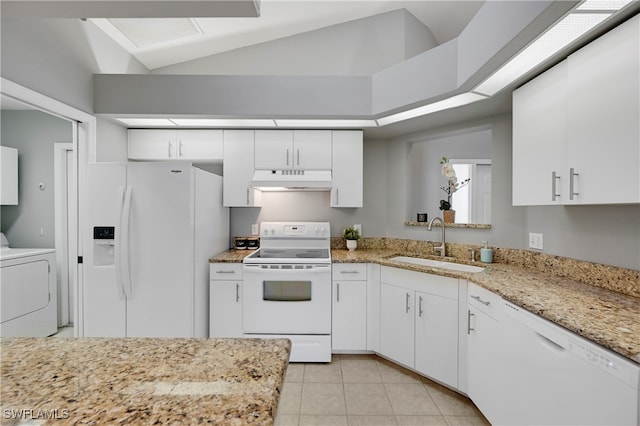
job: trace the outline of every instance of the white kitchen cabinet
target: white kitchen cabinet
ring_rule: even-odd
[[[242,316],[242,264],[224,263],[211,263],[210,268],[210,323],[209,338],[228,337],[236,338],[243,337]]]
[[[212,163],[223,162],[223,135],[222,130],[187,130],[165,129],[129,129],[128,134],[128,158],[132,160],[155,161],[178,160]]]
[[[568,167],[576,174],[573,178],[569,175],[569,183],[573,179],[574,196],[569,192],[569,202],[588,204],[640,203],[640,14],[616,28],[568,57],[569,76],[568,83]]]
[[[361,352],[367,350],[367,285],[366,264],[334,264],[332,270],[333,279],[332,326],[332,351],[337,352]]]
[[[567,196],[568,185],[567,154],[566,142],[567,134],[567,117],[568,63],[564,61],[530,82],[513,92],[513,154],[512,200],[514,206],[562,204]]]
[[[469,296],[467,310],[467,393],[472,400],[480,409],[485,417],[493,424],[500,418],[503,392],[511,392],[502,385],[501,374],[502,369],[501,348],[503,341],[500,328],[502,301],[500,297],[470,282],[468,288]]]
[[[262,193],[251,186],[251,182],[254,172],[254,130],[224,130],[223,136],[224,140],[224,156],[223,203],[225,207],[261,207]]]
[[[394,268],[382,267],[381,271],[380,344],[380,353],[425,375],[453,387],[458,387],[458,301],[459,283],[457,279]]]
[[[0,204],[5,205],[18,205],[18,149],[2,146],[0,148],[1,180]]]
[[[591,204],[640,203],[640,16],[636,16],[571,55],[564,61],[515,91],[513,95],[513,205]]]
[[[363,207],[363,135],[362,131],[333,131],[332,154],[332,182],[331,199],[330,203],[331,207],[345,207],[356,208]]]
[[[328,130],[255,130],[255,169],[260,170],[331,170],[331,148],[332,132]]]

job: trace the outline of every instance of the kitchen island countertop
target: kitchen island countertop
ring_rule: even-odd
[[[563,277],[526,267],[499,263],[485,264],[474,262],[476,266],[487,267],[484,271],[476,273],[461,272],[389,260],[395,256],[415,256],[419,255],[391,249],[358,249],[354,251],[339,249],[331,249],[332,263],[372,263],[422,272],[466,279],[497,294],[505,299],[631,360],[640,364],[640,298],[601,288],[582,282],[579,275],[585,272],[575,267],[576,276]],[[247,252],[231,250],[212,257],[211,262],[241,262]],[[631,274],[630,280],[637,280],[637,274]]]
[[[152,338],[1,338],[2,424],[36,420],[47,420],[55,424],[166,424],[273,425],[292,343],[286,339],[208,339]]]

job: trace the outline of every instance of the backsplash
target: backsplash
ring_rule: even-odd
[[[640,271],[574,259],[527,250],[493,247],[493,262],[511,265],[530,269],[560,277],[567,277],[594,286],[631,296],[640,298]],[[363,238],[358,241],[358,249],[386,250],[400,254],[430,256],[434,255],[432,241],[427,241],[380,237],[382,238]],[[477,262],[479,259],[479,251],[482,246],[457,243],[447,243],[447,256],[455,258],[467,263],[471,262],[469,248],[475,249]],[[345,240],[341,237],[332,237],[331,244],[331,249],[346,249]]]

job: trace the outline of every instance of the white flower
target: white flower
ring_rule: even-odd
[[[447,162],[442,164],[441,173],[449,179],[454,179],[456,178],[456,174],[454,169],[452,165],[451,164]]]

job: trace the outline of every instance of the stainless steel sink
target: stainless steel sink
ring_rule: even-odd
[[[387,260],[393,261],[437,268],[465,272],[477,273],[482,271],[486,268],[471,265],[442,261],[431,259],[403,256],[396,256]]]

